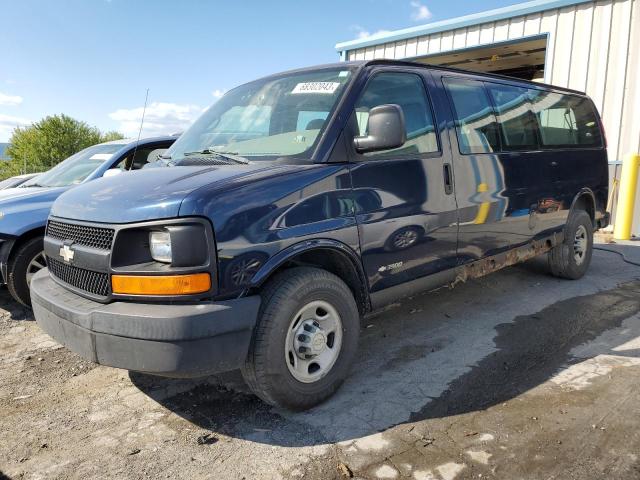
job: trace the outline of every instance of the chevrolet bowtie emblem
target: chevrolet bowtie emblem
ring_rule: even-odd
[[[67,245],[63,245],[60,249],[59,254],[63,259],[66,263],[70,263],[73,260],[74,256],[74,251],[71,247]]]

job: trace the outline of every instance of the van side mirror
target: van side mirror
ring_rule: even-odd
[[[369,135],[354,137],[354,146],[359,153],[363,153],[396,148],[402,146],[406,141],[406,132],[404,115],[401,106],[394,104],[386,104],[372,108],[369,113],[367,130]]]

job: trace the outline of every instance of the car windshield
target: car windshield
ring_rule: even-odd
[[[228,92],[202,115],[175,143],[164,156],[171,158],[171,164],[206,164],[208,160],[214,162],[243,163],[247,161],[266,160],[287,156],[304,156],[315,144],[352,74],[352,70],[345,68],[327,68],[267,78],[243,85]]]
[[[123,148],[125,144],[121,143],[110,143],[91,146],[73,155],[46,172],[24,183],[18,188],[43,187],[62,187],[81,183],[92,173],[106,161],[111,159],[114,153]]]

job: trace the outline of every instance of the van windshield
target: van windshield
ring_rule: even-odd
[[[228,92],[202,115],[174,144],[163,157],[170,158],[170,163],[176,165],[206,163],[208,157],[212,162],[221,161],[236,162],[273,159],[288,156],[305,156],[312,149],[352,75],[352,70],[348,68],[334,68],[292,73],[260,80],[243,85]]]

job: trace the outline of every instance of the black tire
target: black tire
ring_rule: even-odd
[[[286,270],[276,276],[267,284],[262,293],[262,303],[247,359],[241,371],[246,383],[255,394],[269,404],[297,411],[308,409],[324,401],[338,389],[348,374],[357,350],[360,325],[359,312],[351,291],[339,277],[321,269],[306,267],[299,267]],[[295,378],[287,367],[286,337],[294,317],[305,305],[318,300],[329,303],[339,314],[342,325],[341,347],[335,362],[325,375],[312,383],[305,383]]]
[[[32,260],[43,253],[43,237],[35,237],[17,246],[15,251],[11,256],[8,262],[8,273],[7,284],[9,292],[14,299],[23,305],[29,307],[31,306],[29,285],[27,279],[27,270]]]
[[[548,253],[548,262],[551,273],[556,277],[575,280],[583,277],[589,267],[591,261],[593,249],[593,224],[588,213],[582,210],[577,210],[571,214],[565,227],[565,237],[563,243],[556,246]],[[586,233],[586,247],[581,261],[577,260],[574,246],[574,242],[580,229],[584,229]]]

